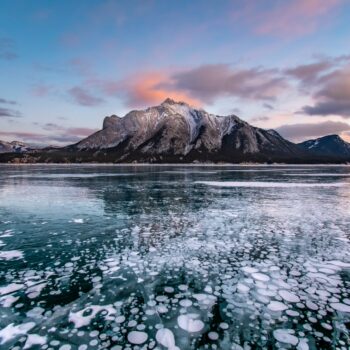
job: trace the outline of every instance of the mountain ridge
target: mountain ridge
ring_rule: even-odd
[[[34,150],[20,154],[9,154],[0,156],[0,162],[9,162],[80,163],[84,162],[129,163],[191,163],[195,162],[228,163],[256,162],[261,163],[292,163],[339,162],[350,161],[350,154],[345,153],[337,154],[335,150],[328,152],[311,147],[310,140],[300,144],[293,143],[285,139],[276,131],[272,129],[267,130],[253,126],[233,114],[225,116],[211,114],[202,109],[197,109],[184,102],[177,102],[168,98],[160,104],[141,110],[132,110],[123,117],[112,115],[104,118],[102,129],[74,144],[59,148],[48,148],[40,150]]]
[[[3,153],[21,153],[29,151],[31,148],[30,146],[23,142],[19,141],[13,141],[9,142],[0,140],[0,154]]]
[[[315,139],[305,141],[298,144],[305,149],[312,150],[312,152],[325,155],[333,156],[337,156],[350,157],[350,144],[343,140],[340,136],[336,134],[331,134],[333,135],[328,135]]]

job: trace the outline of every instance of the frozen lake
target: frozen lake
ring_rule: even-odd
[[[340,166],[97,166],[48,165],[12,166],[2,165],[0,169],[0,349],[168,349],[172,350],[201,349],[350,349],[350,167]]]

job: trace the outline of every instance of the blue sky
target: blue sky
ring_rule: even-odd
[[[122,116],[130,110],[158,104],[168,96],[178,100],[183,100],[217,114],[235,114],[255,125],[266,128],[276,128],[286,137],[295,141],[336,133],[350,141],[350,0],[309,0],[183,1],[152,0],[104,1],[92,0],[80,1],[2,0],[0,15],[0,140],[20,140],[36,144],[66,144],[74,142],[100,128],[104,116],[114,114]]]

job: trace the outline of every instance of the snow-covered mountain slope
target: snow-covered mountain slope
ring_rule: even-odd
[[[29,146],[24,143],[17,141],[8,142],[0,140],[0,153],[20,153],[28,151],[30,148]]]

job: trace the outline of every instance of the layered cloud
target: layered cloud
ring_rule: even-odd
[[[264,69],[259,67],[250,69],[232,68],[226,64],[216,64],[214,65],[205,65],[195,68],[174,74],[172,77],[170,85],[176,88],[187,92],[192,96],[208,103],[212,103],[216,98],[223,97],[236,97],[244,99],[259,100],[273,100],[287,88],[286,80],[280,76],[278,70],[270,69]]]
[[[18,118],[22,116],[21,113],[12,109],[11,109],[0,107],[0,118]]]
[[[80,87],[76,86],[68,90],[68,93],[71,98],[74,102],[83,106],[87,106],[91,107],[92,106],[96,106],[101,104],[105,101],[102,98],[94,96],[94,95],[90,93],[87,89]]]
[[[87,128],[82,128],[66,127],[62,126],[52,123],[46,123],[48,124],[38,125],[45,131],[50,131],[50,133],[25,132],[7,131],[0,131],[0,138],[5,138],[9,140],[20,140],[30,144],[37,145],[43,145],[53,144],[61,146],[63,145],[70,144],[80,141],[84,137],[88,136],[97,131],[97,129]]]
[[[333,60],[328,59],[324,59],[317,62],[306,64],[301,65],[291,68],[285,70],[285,74],[286,74],[294,78],[299,80],[303,85],[307,85],[314,84],[319,79],[320,75],[332,68],[333,68],[334,64]]]
[[[270,69],[264,69],[259,67],[250,69],[234,68],[226,64],[217,64],[213,65],[206,65],[184,70],[178,70],[171,72],[165,70],[140,73],[139,74],[130,76],[120,81],[102,80],[90,80],[89,85],[99,89],[104,95],[122,97],[129,107],[135,107],[144,106],[161,102],[168,97],[190,103],[191,104],[197,106],[213,103],[216,99],[228,97],[247,100],[262,101],[272,101],[287,89],[288,85],[284,76],[282,76],[278,70]]]
[[[0,104],[6,104],[15,105],[18,103],[15,101],[2,98],[0,98]]]
[[[302,107],[302,112],[309,115],[327,116],[336,115],[346,118],[350,118],[350,64],[342,68],[337,69],[321,77],[318,82],[319,87],[314,95],[315,103],[314,105],[310,105]]]
[[[350,131],[350,125],[344,122],[326,121],[325,122],[313,123],[301,123],[281,126],[275,129],[283,136],[288,139],[296,142],[311,138],[315,138],[331,134],[341,134]]]
[[[8,105],[17,105],[16,101],[0,98],[0,118],[17,118],[22,117],[21,113],[18,111],[11,108],[8,108]],[[2,107],[1,105],[7,105],[6,107]]]

